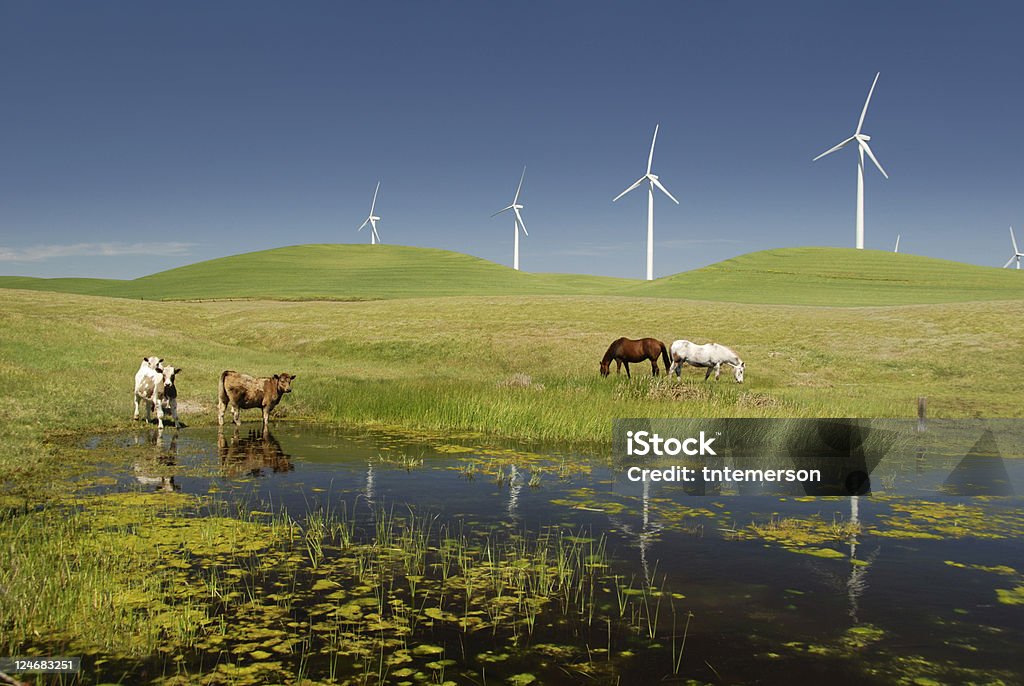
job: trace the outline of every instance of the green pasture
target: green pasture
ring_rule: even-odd
[[[593,276],[518,272],[505,266],[466,255],[441,250],[384,245],[304,245],[249,253],[197,263],[128,281],[96,279],[37,279],[26,277],[0,277],[0,288],[27,289],[150,300],[261,299],[282,300],[355,300],[453,296],[591,295],[668,298],[725,302],[835,306],[842,307],[1024,299],[1024,279],[1020,273],[905,254],[833,248],[787,248],[747,254],[700,269],[648,281]]]
[[[1023,302],[961,303],[891,307],[853,308],[730,304],[653,298],[524,296],[427,298],[358,302],[155,302],[9,289],[0,316],[0,382],[5,390],[0,409],[0,437],[7,476],[40,464],[29,455],[52,432],[106,431],[131,426],[133,376],[143,356],[157,354],[181,369],[179,404],[183,421],[193,425],[214,422],[218,373],[229,368],[262,375],[285,371],[298,375],[294,389],[278,410],[291,418],[445,432],[473,432],[536,440],[608,442],[612,418],[636,416],[840,416],[907,417],[915,414],[917,396],[927,396],[934,417],[1022,416],[1017,373],[1024,351]],[[737,386],[727,372],[719,382],[703,382],[703,371],[686,367],[682,380],[650,377],[650,365],[633,365],[634,378],[598,376],[598,362],[610,341],[621,335],[722,342],[734,348],[747,363],[747,383]]]

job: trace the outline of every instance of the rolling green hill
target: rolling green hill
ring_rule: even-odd
[[[855,306],[1024,299],[1024,274],[911,255],[832,248],[788,248],[753,253],[650,282],[594,276],[519,272],[483,259],[442,250],[384,245],[302,245],[244,254],[202,262],[131,280],[0,278],[0,287],[158,300],[237,299],[322,299],[355,300],[450,296],[551,295],[607,295],[771,304]]]

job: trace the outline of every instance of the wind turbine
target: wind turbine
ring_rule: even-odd
[[[864,249],[864,157],[866,153],[885,178],[889,178],[868,145],[871,137],[862,133],[863,124],[872,94],[880,74],[879,71],[874,79],[866,100],[854,135],[850,137],[811,160],[816,161],[821,158],[841,149],[853,141],[857,141],[859,157],[858,170],[856,233],[856,249]]]
[[[522,228],[523,233],[528,236],[520,211],[524,206],[518,202],[519,196],[525,175],[525,165],[516,191],[513,203],[490,216],[493,217],[511,209],[514,213],[514,251],[513,268],[519,271],[519,229]]]
[[[1014,253],[1013,255],[1004,266],[1005,269],[1010,266],[1013,262],[1016,262],[1016,269],[1021,270],[1021,258],[1024,257],[1024,253],[1020,252],[1016,243],[1012,227],[1010,227],[1010,232]]]
[[[639,179],[628,188],[613,199],[613,203],[631,191],[641,186],[645,180],[649,182],[648,194],[648,221],[647,244],[647,265],[646,280],[653,280],[653,235],[654,219],[653,211],[654,187],[658,188],[677,204],[680,204],[661,183],[658,176],[651,172],[654,148],[660,124],[656,124],[651,146],[646,174]]]
[[[899,252],[900,234],[898,234],[897,237],[894,250],[894,254]]]
[[[379,191],[380,181],[378,181],[374,193],[370,211],[367,218],[358,230],[360,231],[369,224],[371,228],[371,244],[377,244],[381,242],[377,231],[376,223],[382,218],[374,215],[375,203],[378,192]]]

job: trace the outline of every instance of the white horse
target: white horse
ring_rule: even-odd
[[[714,371],[716,381],[719,378],[722,364],[730,364],[733,368],[734,376],[737,383],[743,383],[745,366],[743,362],[731,349],[716,343],[711,343],[699,345],[686,340],[677,340],[672,343],[670,350],[670,355],[672,362],[669,373],[675,372],[680,377],[683,364],[690,364],[691,366],[707,368],[705,382]]]

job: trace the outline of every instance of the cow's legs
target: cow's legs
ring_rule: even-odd
[[[241,423],[240,418],[240,408],[236,405],[232,405],[231,407],[233,419],[233,423],[238,427]]]
[[[170,407],[176,430],[180,425],[177,412],[176,399],[171,401]]]
[[[222,399],[218,398],[218,426],[223,426],[224,422],[224,414],[226,409],[226,405]]]
[[[140,408],[139,406],[140,398],[137,392],[134,396],[134,409],[133,420],[137,421],[140,417]]]
[[[157,418],[158,428],[163,429],[164,428],[163,419],[163,403],[158,397],[155,390],[152,398],[152,402]]]
[[[267,405],[263,407],[263,424],[265,433],[268,430],[269,416],[270,409]]]

